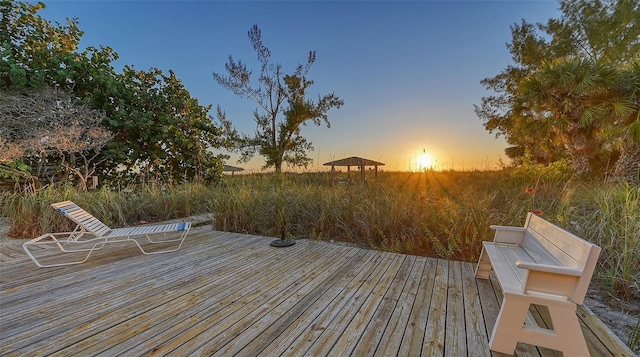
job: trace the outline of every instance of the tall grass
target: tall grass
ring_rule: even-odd
[[[617,296],[624,298],[636,294],[640,291],[640,191],[639,187],[621,186],[605,186],[592,184],[579,186],[565,192],[564,203],[561,208],[559,216],[570,229],[586,239],[594,242],[603,248],[600,258],[601,274],[614,289]]]
[[[1,196],[0,215],[13,218],[12,235],[23,237],[33,237],[47,231],[59,231],[69,224],[48,207],[50,203],[69,199],[84,207],[109,225],[115,227],[157,221],[203,213],[215,213],[216,229],[271,236],[345,241],[372,248],[404,253],[470,261],[475,261],[480,253],[482,240],[492,240],[491,224],[521,226],[528,211],[536,211],[545,218],[603,247],[597,275],[621,296],[631,298],[640,297],[640,206],[640,193],[638,187],[576,181],[565,164],[550,167],[532,165],[495,172],[457,172],[379,173],[377,179],[364,182],[348,180],[345,174],[339,175],[334,186],[329,173],[305,174],[292,174],[281,177],[270,175],[240,175],[227,178],[215,186],[185,185],[162,189],[146,186],[124,191],[102,190],[81,194],[69,188],[48,188],[31,195],[6,193]]]
[[[327,174],[308,174],[290,175],[285,180],[253,176],[240,176],[226,182],[223,193],[216,195],[216,224],[219,229],[274,236],[303,237],[317,239],[346,241],[378,249],[452,259],[475,261],[480,253],[482,241],[492,239],[491,224],[522,226],[528,211],[535,211],[548,220],[603,247],[597,276],[614,288],[618,296],[640,298],[640,221],[640,191],[638,187],[579,181],[572,178],[569,168],[560,164],[550,167],[533,165],[497,172],[454,172],[380,173],[377,180],[364,183],[357,181],[330,186]]]
[[[54,202],[70,200],[87,210],[111,227],[120,227],[184,217],[188,215],[213,211],[213,201],[212,197],[216,192],[210,188],[200,185],[182,185],[176,187],[161,189],[145,186],[132,190],[113,190],[107,187],[97,191],[81,193],[70,187],[59,187],[51,186],[37,191],[33,194],[24,194],[9,192],[0,193],[0,216],[11,218],[13,223],[10,233],[11,237],[30,238],[35,237],[45,232],[54,232],[65,231],[73,228],[73,224],[48,206]]]

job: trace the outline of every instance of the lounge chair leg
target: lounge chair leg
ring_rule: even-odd
[[[28,247],[28,242],[23,244],[23,249],[26,253],[38,267],[54,267],[72,265],[80,264],[86,262],[91,254],[95,249],[85,249],[72,251],[68,251],[61,248],[59,242],[54,243],[62,250],[63,253],[69,253],[71,254],[80,252],[87,251],[87,253],[84,259],[76,260],[68,262],[63,263],[45,264],[41,263],[39,259],[32,253]],[[42,244],[34,243],[30,245],[48,245],[46,244]]]
[[[163,241],[153,241],[149,235],[145,235],[145,238],[152,244],[167,243],[180,241],[176,248],[169,249],[165,249],[157,251],[149,251],[145,250],[141,244],[137,240],[133,238],[129,238],[129,240],[134,242],[138,247],[143,254],[148,255],[158,254],[172,252],[176,251],[180,249],[187,235],[188,229],[176,239],[167,240]]]

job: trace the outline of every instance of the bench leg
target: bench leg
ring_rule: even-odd
[[[575,311],[576,307],[575,303],[564,301],[557,301],[519,295],[505,294],[501,308],[489,343],[491,350],[512,355],[518,342],[544,347],[563,352],[565,357],[580,356],[589,356],[588,349]],[[553,330],[544,329],[536,326],[525,326],[524,324],[530,304],[547,306],[552,320]]]
[[[493,329],[489,343],[490,350],[511,355],[514,353],[517,344],[521,339],[520,333],[523,327],[530,304],[530,303],[517,298],[517,296],[513,299],[504,294],[503,301]]]
[[[492,265],[490,260],[483,246],[483,248],[480,257],[475,270],[475,278],[489,279],[489,276],[492,270]]]

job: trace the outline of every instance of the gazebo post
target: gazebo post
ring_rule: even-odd
[[[374,173],[374,177],[377,181],[378,169],[378,165],[375,165],[374,168],[375,168],[374,171],[375,169]]]
[[[331,185],[332,187],[335,186],[335,166],[333,165],[331,165]]]
[[[363,162],[360,166],[361,176],[361,181],[365,181],[365,166]]]
[[[350,181],[350,166],[347,166],[347,181]]]

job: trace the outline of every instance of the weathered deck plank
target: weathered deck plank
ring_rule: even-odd
[[[479,292],[474,275],[474,269],[472,264],[462,264],[462,283],[464,296],[463,300],[464,304],[467,351],[467,356],[474,357],[486,357],[491,356],[487,339],[487,331],[482,317],[483,315],[481,307]]]
[[[373,355],[382,356],[397,355],[403,340],[411,312],[418,296],[417,290],[424,272],[424,257],[415,257],[411,270],[404,284],[399,296],[395,297],[393,302],[394,306],[391,311],[391,315],[387,321],[383,318],[377,318],[377,322],[378,326],[368,326],[369,333],[374,332],[376,337],[376,345],[371,344],[370,346],[362,344],[356,349],[354,355],[361,356]]]
[[[399,260],[401,265],[396,265],[393,270],[388,270],[382,279],[376,284],[374,289],[364,302],[357,314],[345,330],[350,333],[343,333],[332,348],[350,355],[351,355],[358,344],[367,350],[375,350],[380,340],[378,335],[374,331],[384,331],[394,309],[399,294],[406,281],[414,261],[416,257],[401,256]]]
[[[457,261],[449,261],[449,276],[447,296],[446,313],[445,352],[445,356],[449,357],[462,356],[467,355],[466,332],[465,313],[464,308],[462,279],[461,262]]]
[[[259,352],[259,356],[276,356],[292,354],[292,348],[300,348],[301,340],[305,340],[309,344],[316,340],[315,339],[323,330],[320,326],[322,319],[326,317],[327,302],[338,309],[341,303],[347,301],[350,295],[346,289],[360,279],[369,274],[369,269],[379,262],[381,257],[373,252],[369,251],[364,254],[358,253],[359,260],[353,266],[352,270],[348,272],[332,286],[331,285],[321,299],[316,300],[299,318],[283,329],[283,332],[269,345],[264,347],[260,352],[251,342],[247,347],[247,355],[252,355],[252,352]]]
[[[304,322],[313,311],[313,306],[318,306],[317,302],[321,302],[320,298],[326,294],[342,279],[358,267],[357,263],[363,261],[364,251],[353,249],[348,256],[343,257],[348,259],[345,264],[335,266],[335,270],[328,270],[322,275],[317,277],[318,283],[310,286],[306,292],[299,292],[297,297],[288,301],[286,305],[279,305],[280,313],[267,316],[254,324],[254,330],[245,343],[236,343],[237,347],[230,352],[256,356],[271,346],[279,346],[281,342],[274,343],[279,337],[297,335],[293,332],[296,327],[304,326],[300,322]],[[226,351],[222,350],[217,355],[225,355]],[[335,294],[329,294],[333,299]],[[320,304],[323,308],[325,304]]]
[[[448,262],[443,260],[439,260],[436,267],[436,275],[432,292],[431,303],[429,307],[429,314],[426,327],[424,341],[422,349],[422,356],[444,356],[445,341],[446,311],[447,293],[448,289],[449,269]],[[458,327],[451,326],[453,329]]]
[[[368,276],[364,281],[357,281],[357,286],[352,287],[354,293],[340,310],[333,311],[327,310],[329,318],[321,325],[322,331],[318,337],[308,350],[304,352],[306,355],[315,356],[323,356],[328,355],[334,348],[338,344],[338,340],[345,337],[359,336],[362,331],[363,324],[362,320],[368,318],[371,311],[370,304],[374,304],[378,301],[370,298],[374,292],[378,287],[389,283],[389,277],[395,275],[403,260],[401,256],[387,253],[384,257],[384,262],[374,267]],[[350,326],[354,327],[353,331],[346,329]]]
[[[107,355],[121,354],[137,346],[142,349],[146,347],[140,345],[148,341],[152,350],[156,337],[163,333],[171,333],[177,324],[188,324],[193,317],[203,317],[207,310],[223,309],[227,301],[232,301],[241,297],[244,291],[252,289],[252,285],[265,283],[270,280],[267,274],[256,271],[256,264],[268,264],[271,257],[267,254],[253,254],[248,264],[240,267],[234,264],[237,258],[233,258],[230,265],[226,265],[224,261],[218,261],[214,264],[221,266],[218,270],[199,272],[197,279],[202,280],[196,285],[184,285],[180,287],[188,295],[188,299],[175,299],[157,304],[150,305],[144,312],[127,321],[124,326],[120,326],[110,332],[111,339],[101,339],[96,335],[99,344],[90,349],[93,351],[99,351]],[[274,268],[287,268],[281,263],[273,263]],[[122,339],[127,343],[117,343]],[[239,249],[247,249],[246,246]],[[294,249],[294,253],[300,251]]]
[[[438,261],[434,259],[427,259],[424,268],[424,273],[420,281],[416,295],[416,299],[409,317],[407,328],[400,347],[398,355],[403,356],[417,356],[421,354],[426,333],[426,327],[430,310],[433,287],[434,287]]]
[[[366,250],[321,242],[302,240],[292,247],[281,249],[269,246],[270,238],[213,231],[200,227],[192,231],[179,252],[150,256],[141,255],[137,248],[121,244],[104,247],[82,265],[42,269],[37,267],[17,249],[3,249],[0,255],[0,356],[72,355],[111,356],[115,355],[300,356],[354,355],[361,356],[504,356],[488,350],[488,340],[502,300],[502,293],[493,280],[474,279],[474,264]],[[578,313],[592,356],[630,355],[600,321],[582,307]],[[556,356],[555,352],[519,343],[516,356]],[[531,308],[532,316],[541,323],[550,323],[544,309]]]

